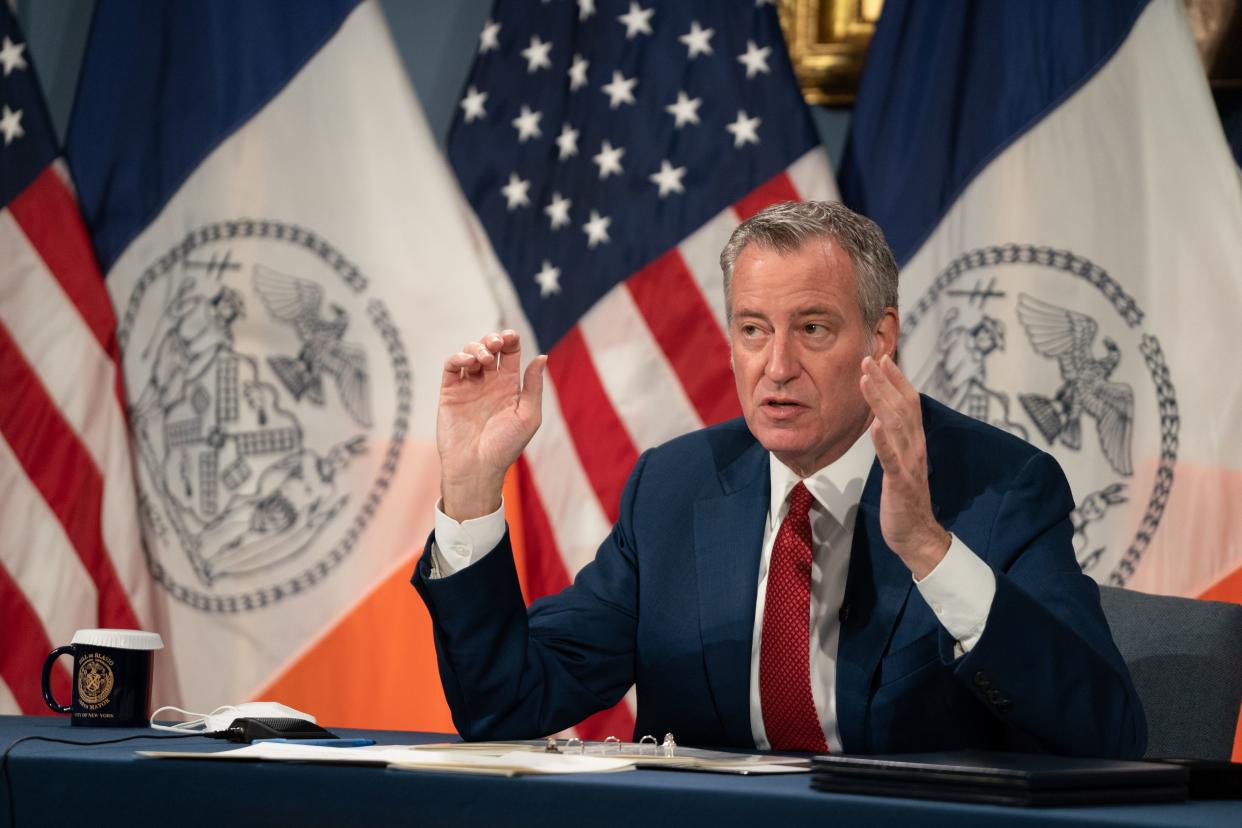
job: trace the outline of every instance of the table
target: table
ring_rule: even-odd
[[[1207,801],[1162,805],[1027,809],[821,793],[809,789],[809,774],[746,777],[654,770],[544,777],[502,778],[376,768],[301,764],[163,760],[136,756],[137,750],[222,750],[236,745],[202,737],[161,741],[152,729],[70,728],[67,718],[0,716],[0,752],[25,735],[88,741],[147,734],[153,737],[120,744],[86,747],[34,742],[18,744],[9,755],[8,768],[13,800],[0,784],[0,825],[8,825],[10,803],[19,826],[104,825],[234,828],[249,825],[522,825],[587,827],[638,824],[692,826],[813,824],[843,828],[847,826],[1058,826],[1242,826],[1242,801]],[[456,738],[435,734],[336,729],[337,734],[370,737],[382,744],[415,744]]]

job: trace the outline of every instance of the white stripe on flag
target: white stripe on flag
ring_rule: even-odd
[[[21,710],[14,696],[4,681],[0,678],[0,713],[6,714],[21,715]]]
[[[727,332],[723,292],[723,280],[719,265],[719,258],[721,251],[740,221],[731,207],[719,213],[679,243],[678,248],[688,269],[711,310],[722,332]]]
[[[145,603],[133,598],[148,591],[149,577],[142,560],[137,511],[133,493],[127,425],[116,396],[116,366],[102,349],[57,280],[39,256],[10,212],[0,210],[0,250],[5,251],[2,267],[10,276],[0,288],[0,322],[6,326],[49,396],[93,460],[103,479],[101,526],[102,537],[121,582],[141,620]]]
[[[560,409],[557,392],[552,382],[545,380],[542,425],[526,451],[530,471],[558,546],[564,566],[571,579],[580,568],[593,559],[598,545],[610,530],[610,522],[593,493],[593,488],[575,451]]]
[[[97,592],[94,584],[58,519],[29,480],[7,441],[0,437],[0,502],[4,502],[6,518],[0,522],[0,560],[39,618],[50,642],[68,642],[76,629],[97,626]]]
[[[587,349],[613,408],[625,426],[634,445],[640,451],[702,426],[702,422],[625,286],[618,285],[602,298],[578,323]]]
[[[806,153],[788,168],[787,175],[802,200],[810,201],[839,200],[839,195],[826,150],[821,146]]]

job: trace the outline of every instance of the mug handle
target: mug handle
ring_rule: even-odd
[[[42,672],[42,690],[45,701],[51,710],[61,713],[71,713],[72,707],[60,705],[53,696],[50,684],[51,672],[54,663],[59,656],[74,653],[74,645],[65,645],[56,648],[45,659]]]

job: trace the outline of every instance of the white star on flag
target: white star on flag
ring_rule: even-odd
[[[603,86],[602,90],[610,97],[610,109],[617,109],[622,103],[634,105],[636,101],[633,95],[633,89],[637,82],[637,78],[625,79],[621,72],[614,70],[611,82]]]
[[[498,39],[498,35],[501,28],[501,24],[488,19],[485,24],[480,34],[479,41],[479,54],[498,49],[499,45]]]
[[[24,134],[24,130],[21,125],[22,111],[21,109],[14,111],[4,104],[2,117],[0,117],[0,133],[3,133],[5,145],[8,146],[12,141],[22,137]]]
[[[528,73],[533,73],[542,68],[550,68],[552,64],[549,56],[552,45],[551,41],[545,42],[540,40],[537,35],[532,35],[530,45],[520,53],[528,61]]]
[[[712,55],[713,51],[710,45],[710,39],[715,33],[713,28],[702,29],[698,21],[692,21],[690,31],[686,34],[679,37],[679,41],[686,45],[688,49],[688,59],[693,59],[700,54]]]
[[[625,152],[624,148],[619,147],[615,148],[605,139],[602,143],[600,152],[593,157],[593,161],[599,166],[601,180],[605,179],[611,174],[622,174],[623,170],[620,161]]]
[[[571,200],[561,196],[560,192],[554,192],[551,201],[544,209],[545,214],[549,216],[550,220],[551,229],[555,230],[570,223],[569,210],[572,204]]]
[[[631,2],[628,13],[618,17],[619,21],[625,24],[627,40],[632,39],[639,33],[651,35],[652,31],[650,21],[654,12],[654,8],[642,9],[637,2]]]
[[[579,20],[582,21],[586,20],[596,12],[594,0],[578,0],[579,14]]]
[[[747,39],[747,52],[738,56],[737,60],[746,66],[746,76],[749,80],[759,73],[770,73],[767,61],[771,51],[771,47],[759,48],[754,41]]]
[[[608,233],[608,228],[611,222],[611,218],[602,216],[593,209],[590,213],[590,220],[582,226],[588,237],[588,247],[593,248],[602,243],[611,242]]]
[[[701,98],[691,98],[683,91],[679,91],[677,101],[665,107],[666,111],[675,117],[675,128],[680,129],[686,124],[699,124],[698,109],[702,102]]]
[[[559,268],[554,268],[546,258],[542,263],[542,268],[535,276],[535,281],[539,284],[541,297],[546,297],[551,294],[560,293],[560,287],[559,282],[560,272]]]
[[[24,70],[28,66],[22,54],[26,47],[25,43],[16,44],[6,35],[3,40],[3,45],[0,49],[0,62],[3,66],[5,78],[16,69]]]
[[[684,187],[681,180],[686,173],[686,167],[673,167],[668,160],[663,160],[659,171],[649,176],[649,180],[658,186],[660,198],[664,198],[668,193],[673,192],[680,194],[684,192]]]
[[[518,131],[518,137],[519,143],[524,143],[531,138],[539,138],[543,135],[538,125],[543,113],[535,111],[533,113],[527,105],[522,105],[520,115],[511,122]]]
[[[506,199],[508,210],[513,210],[520,206],[529,206],[528,192],[531,182],[522,179],[515,173],[511,173],[508,184],[502,188],[502,192]]]
[[[475,86],[471,85],[467,91],[467,95],[463,97],[460,105],[464,113],[464,121],[468,123],[485,117],[486,113],[484,108],[484,104],[488,96],[488,93],[478,91]]]
[[[575,91],[583,86],[587,85],[587,69],[591,63],[579,54],[575,54],[570,68],[568,74],[570,78],[570,90]]]
[[[559,149],[558,160],[563,160],[578,154],[577,141],[579,135],[579,131],[573,128],[567,123],[562,125],[562,129],[555,141]]]
[[[757,133],[757,129],[761,122],[759,117],[748,117],[744,110],[739,110],[737,118],[734,122],[725,127],[734,137],[734,147],[738,148],[747,143],[759,144],[759,139]]]

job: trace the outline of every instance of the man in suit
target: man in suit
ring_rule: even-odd
[[[689,434],[643,454],[626,484],[617,525],[568,590],[524,607],[500,510],[502,476],[538,428],[544,356],[531,361],[519,387],[517,335],[509,330],[470,344],[445,362],[437,434],[442,463],[442,501],[436,529],[412,579],[433,617],[442,680],[455,722],[465,738],[530,738],[557,731],[617,702],[632,684],[637,685],[637,734],[673,732],[680,743],[813,751],[884,752],[971,748],[1020,748],[1081,755],[1140,756],[1147,740],[1144,713],[1103,617],[1095,584],[1080,572],[1071,547],[1073,500],[1063,474],[1052,457],[1013,437],[919,396],[893,361],[899,337],[896,265],[877,225],[835,202],[775,204],[738,226],[722,255],[732,365],[744,418]]]

